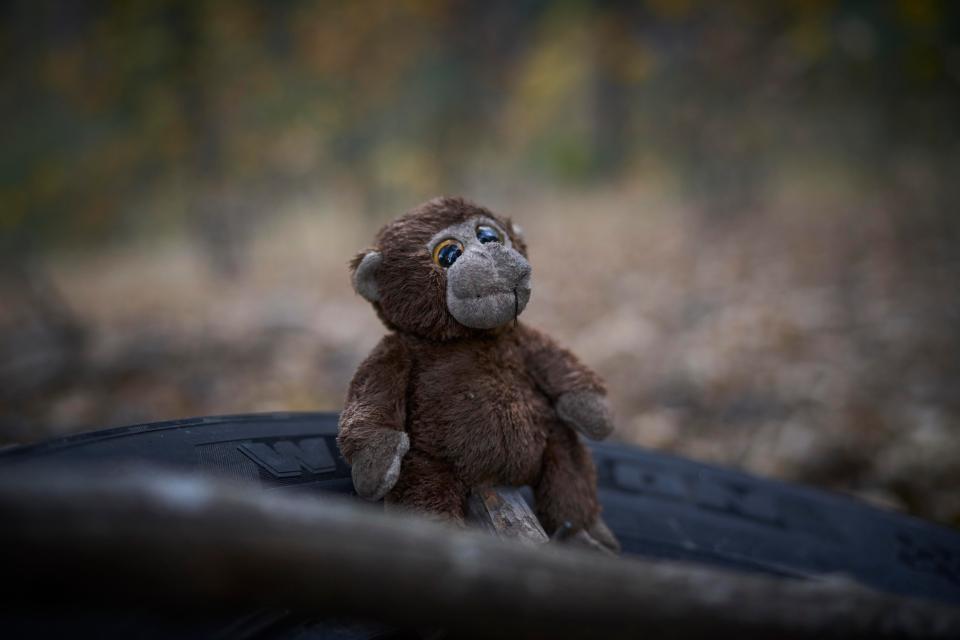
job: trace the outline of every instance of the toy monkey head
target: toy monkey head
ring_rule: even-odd
[[[491,331],[508,324],[522,312],[529,300],[531,267],[526,258],[526,247],[516,227],[488,210],[460,198],[438,198],[423,204],[383,227],[377,235],[374,248],[356,256],[351,263],[352,279],[355,291],[373,304],[382,320],[389,328],[433,339],[444,340]]]

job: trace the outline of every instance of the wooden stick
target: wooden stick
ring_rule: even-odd
[[[0,472],[0,566],[6,603],[119,599],[145,604],[277,606],[358,616],[397,623],[448,628],[458,636],[500,633],[514,637],[632,637],[714,638],[718,635],[781,638],[842,637],[960,637],[960,609],[877,593],[846,580],[800,581],[739,574],[675,564],[648,562],[544,545],[523,545],[475,531],[458,530],[411,516],[385,514],[369,506],[327,498],[282,495],[202,477],[142,469],[91,474],[64,469],[10,469]]]
[[[470,521],[502,538],[538,544],[547,543],[549,538],[533,511],[526,502],[518,489],[510,487],[483,487],[473,491],[468,502]]]

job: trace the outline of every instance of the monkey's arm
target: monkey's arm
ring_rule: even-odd
[[[393,487],[399,476],[401,461],[409,449],[409,437],[404,431],[406,413],[405,400],[407,384],[410,371],[410,361],[398,336],[389,335],[384,337],[355,373],[348,390],[346,403],[340,416],[337,440],[342,454],[352,465],[352,475],[355,488],[358,494],[370,500],[379,500]]]
[[[598,375],[579,361],[577,357],[541,332],[521,325],[521,341],[526,351],[527,367],[540,389],[553,401],[558,417],[570,426],[591,439],[603,439],[613,431],[612,416],[605,397],[606,393],[603,383]]]

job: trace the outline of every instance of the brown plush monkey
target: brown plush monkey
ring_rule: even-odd
[[[597,440],[608,436],[613,427],[600,378],[544,334],[517,322],[532,293],[525,243],[511,222],[461,198],[440,198],[423,204],[379,230],[374,248],[355,257],[350,266],[355,290],[372,304],[390,331],[355,372],[340,419],[338,440],[342,454],[351,464],[356,492],[365,498],[399,504],[462,523],[470,489],[485,485],[531,485],[534,490],[538,516],[548,534],[565,525],[614,550],[618,542],[600,518],[594,465],[576,432]]]

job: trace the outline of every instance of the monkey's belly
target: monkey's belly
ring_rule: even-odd
[[[485,373],[480,372],[453,382],[447,380],[444,394],[423,393],[417,394],[414,413],[409,417],[408,428],[411,438],[411,446],[452,465],[460,478],[470,486],[489,484],[521,485],[535,482],[539,474],[546,437],[555,412],[547,399],[534,388],[530,380],[516,372],[501,369]],[[428,390],[431,386],[419,386]]]

